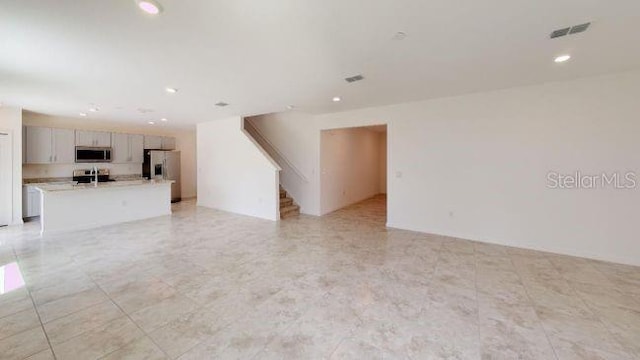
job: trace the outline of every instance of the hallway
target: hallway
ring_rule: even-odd
[[[630,359],[640,356],[640,273],[639,268],[385,228],[386,196],[378,196],[319,218],[303,215],[277,223],[198,207],[192,202],[175,203],[172,216],[40,238],[33,223],[22,228],[0,229],[0,266],[17,262],[27,286],[0,295],[0,354],[6,359],[53,359],[80,359],[162,358],[199,359],[207,358],[278,359],[328,358],[337,359],[484,359],[568,359],[583,358]]]

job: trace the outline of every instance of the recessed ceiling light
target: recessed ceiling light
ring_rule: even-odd
[[[82,117],[86,117],[87,115],[87,113],[81,112],[78,114]]]
[[[342,100],[341,97],[335,96],[337,97],[333,97],[332,101],[335,102],[340,102]]]
[[[163,122],[167,122],[169,120],[166,118],[161,118],[162,123]]]
[[[570,55],[563,55],[556,57],[554,60],[554,62],[559,63],[565,62],[572,58],[571,57]]]
[[[148,124],[153,125],[156,123],[153,121],[149,121]]]
[[[295,108],[294,105],[288,105],[287,108],[289,110],[293,110]]]
[[[177,93],[178,91],[178,89],[170,87],[168,87],[165,89],[167,93]]]
[[[95,107],[89,108],[89,111],[92,112],[98,112],[99,110],[99,108]]]
[[[158,14],[162,11],[162,7],[161,6],[157,1],[151,0],[137,0],[137,4],[140,9],[146,13],[153,15],[157,15]]]

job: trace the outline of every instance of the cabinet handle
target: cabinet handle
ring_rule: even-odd
[[[52,156],[49,156],[49,162],[52,162]]]
[[[54,158],[54,162],[57,162],[57,155],[55,155]]]

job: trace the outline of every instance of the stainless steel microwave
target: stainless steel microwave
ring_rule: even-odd
[[[75,163],[97,163],[112,162],[112,148],[106,147],[83,147],[77,146],[75,154]]]

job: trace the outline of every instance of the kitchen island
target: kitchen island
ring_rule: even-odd
[[[100,183],[96,186],[92,184],[32,184],[41,194],[41,233],[48,233],[92,228],[107,225],[144,219],[171,214],[171,184],[175,181],[167,180],[131,180]]]

